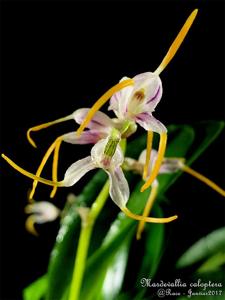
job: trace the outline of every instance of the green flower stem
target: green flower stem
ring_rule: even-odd
[[[79,300],[80,291],[84,273],[86,261],[87,256],[92,232],[95,221],[102,209],[108,197],[109,193],[109,181],[107,180],[100,193],[91,207],[89,212],[87,214],[85,220],[82,220],[82,225],[79,239],[78,244],[77,252],[75,260],[73,275],[70,289],[69,300]]]
[[[79,300],[80,292],[81,287],[84,274],[86,261],[90,242],[91,236],[95,221],[100,213],[108,197],[109,193],[109,180],[107,180],[101,191],[89,210],[87,212],[82,218],[82,224],[81,229],[75,261],[73,275],[70,289],[69,300]],[[120,144],[121,148],[124,154],[126,150],[126,139],[121,139]]]

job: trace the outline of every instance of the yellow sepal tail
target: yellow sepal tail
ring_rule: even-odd
[[[185,38],[195,19],[198,12],[198,9],[195,9],[190,15],[176,37],[169,49],[161,63],[155,71],[154,73],[158,75],[165,69],[171,60],[172,60],[179,48]]]

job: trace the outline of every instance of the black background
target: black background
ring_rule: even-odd
[[[164,89],[163,97],[154,114],[166,125],[173,123],[190,123],[206,120],[224,120],[224,1],[110,1],[28,2],[1,2],[1,140],[0,151],[5,153],[25,169],[35,171],[45,150],[58,134],[74,128],[73,123],[64,124],[44,130],[33,135],[39,150],[35,150],[27,142],[25,133],[29,127],[70,114],[78,107],[88,107],[109,88],[125,75],[130,77],[143,72],[155,70],[187,17],[194,8],[199,8],[199,13],[195,22],[182,46],[173,60],[161,75]],[[22,289],[46,271],[49,253],[54,241],[58,223],[38,227],[41,234],[38,239],[29,235],[24,228],[25,217],[22,211],[27,201],[26,194],[31,182],[13,170],[2,160],[0,164],[1,188],[1,299],[20,299]],[[194,241],[202,235],[224,224],[224,199],[185,174],[168,193],[171,200],[175,195],[179,202],[173,202],[173,209],[181,218],[173,228],[174,232],[171,236],[177,243],[167,257],[179,254]],[[221,186],[224,186],[224,148],[223,137],[221,136],[194,165],[195,168],[211,178]],[[61,176],[70,163],[76,160],[78,156],[83,157],[88,150],[84,147],[65,146],[61,149],[64,156],[60,162]],[[47,200],[49,188],[41,187],[37,194],[38,199]],[[63,190],[58,193],[56,204],[61,207],[68,191]],[[77,185],[78,191],[83,182]]]

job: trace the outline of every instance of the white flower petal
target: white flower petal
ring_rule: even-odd
[[[106,136],[106,133],[101,131],[97,130],[90,129],[90,130],[83,131],[79,136],[75,133],[77,132],[71,132],[63,135],[63,141],[68,143],[75,144],[94,144],[98,141]]]
[[[162,85],[161,80],[157,74],[149,72],[148,72],[137,75],[133,79],[135,85],[126,87],[113,95],[110,102],[109,110],[113,110],[118,118],[121,119],[129,118],[133,120],[138,114],[148,112],[152,113],[160,100],[162,95]],[[128,79],[128,77],[124,77],[121,81]]]
[[[127,109],[128,102],[133,91],[134,86],[127,86],[116,93],[111,97],[110,101],[110,105],[108,109],[109,110],[113,110],[115,114],[119,119],[123,119],[126,113]],[[124,77],[119,81],[121,82],[131,78],[125,77]]]
[[[122,150],[120,146],[118,144],[115,152],[115,153],[112,158],[112,163],[111,161],[112,166],[118,166],[122,165],[122,164],[124,160],[124,155]]]
[[[160,168],[160,172],[158,173],[163,174],[174,173],[180,170],[181,170],[182,166],[182,161],[184,161],[180,158],[164,158],[163,162]]]
[[[89,156],[85,158],[77,161],[70,166],[67,170],[65,174],[63,182],[63,186],[67,186],[66,187],[74,185],[77,182],[88,172],[91,170],[96,168],[97,167],[95,163],[93,161],[91,157],[92,156]]]
[[[110,195],[115,204],[121,208],[125,207],[127,202],[129,198],[129,187],[126,179],[121,168],[119,167],[116,168],[106,172],[109,176],[110,184]]]
[[[159,174],[172,173],[176,172],[182,168],[183,159],[181,158],[164,158],[159,171]],[[156,150],[152,149],[151,153],[149,166],[148,175],[149,176],[154,166],[158,153]],[[146,149],[142,151],[139,157],[138,162],[142,164],[144,167],[146,154]]]
[[[151,115],[151,113],[145,112],[138,114],[135,119],[138,124],[146,130],[152,131],[160,134],[167,131],[166,127],[158,120]]]
[[[148,167],[147,177],[149,177],[150,174],[152,169],[153,169],[153,167],[155,163],[156,157],[157,159],[157,153],[159,153],[155,150],[153,149],[151,150],[150,161]],[[138,162],[142,164],[143,168],[144,168],[146,157],[146,149],[142,151],[139,157]]]
[[[144,94],[144,98],[142,103],[141,104],[143,113],[144,112],[153,112],[155,108],[159,102],[162,96],[162,84],[161,80],[159,76],[155,74],[150,72],[146,72],[138,75],[133,78],[135,82],[134,89],[134,93],[140,90],[143,90]]]
[[[97,111],[89,123],[88,122],[87,128],[92,129],[101,130],[105,131],[110,129],[109,128],[113,127],[113,123],[111,119],[104,113],[100,111]],[[81,124],[84,120],[86,116],[90,109],[88,108],[83,108],[76,110],[73,114],[74,120],[75,118],[76,123]]]
[[[101,162],[104,157],[104,150],[107,143],[107,139],[103,139],[99,141],[92,147],[91,151],[91,155],[92,159],[95,163],[101,167]]]
[[[141,153],[138,159],[138,162],[142,164],[143,165],[145,165],[146,153],[146,149],[144,149]],[[157,151],[154,149],[151,150],[150,161],[150,165],[154,160],[155,162],[155,160],[157,156]]]

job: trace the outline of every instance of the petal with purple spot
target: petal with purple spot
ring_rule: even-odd
[[[142,102],[143,107],[142,110],[143,112],[147,111],[152,113],[159,102],[162,96],[162,84],[161,80],[159,76],[155,74],[150,72],[146,72],[138,75],[134,77],[135,84],[134,86],[134,90],[137,94],[138,91],[143,91],[144,95],[143,104]]]

